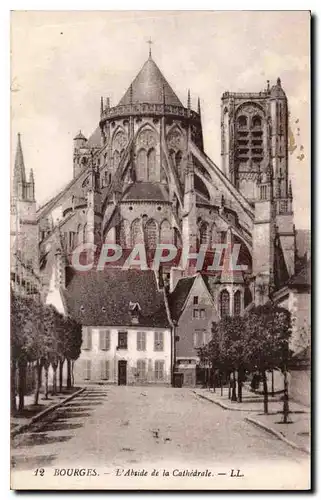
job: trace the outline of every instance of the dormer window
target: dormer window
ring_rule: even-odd
[[[138,324],[139,320],[140,312],[141,312],[141,308],[138,302],[132,302],[130,301],[129,305],[129,309],[131,316],[132,323],[137,324]]]

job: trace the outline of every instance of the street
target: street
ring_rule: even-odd
[[[244,421],[244,412],[226,411],[214,404],[196,397],[190,388],[177,389],[161,387],[140,387],[92,386],[79,396],[54,412],[30,431],[15,437],[12,441],[12,461],[13,471],[32,470],[49,467],[53,469],[59,467],[108,467],[114,469],[128,467],[140,468],[142,464],[165,464],[169,462],[191,467],[203,464],[227,464],[231,467],[242,469],[245,464],[276,463],[280,466],[284,463],[298,466],[307,456],[248,423]]]

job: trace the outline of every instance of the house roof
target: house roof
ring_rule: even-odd
[[[170,295],[169,300],[169,304],[171,312],[172,318],[174,320],[178,320],[180,316],[183,311],[183,307],[195,280],[196,276],[181,278],[177,283],[175,288]]]
[[[134,269],[126,270],[110,267],[100,271],[94,270],[87,272],[73,272],[67,286],[63,291],[64,300],[67,307],[67,312],[84,326],[133,326],[130,302],[138,303],[141,309],[137,326],[166,328],[171,326],[167,315],[163,291],[158,289],[155,273],[150,270],[143,271]]]
[[[152,58],[150,56],[118,104],[123,105],[139,103],[162,104],[164,100],[163,95],[165,96],[165,103],[171,105],[183,107],[182,103],[174,92],[169,84]]]

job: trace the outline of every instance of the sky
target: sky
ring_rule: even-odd
[[[295,150],[290,156],[289,172],[293,187],[295,222],[296,228],[310,228],[310,66],[309,13],[300,11],[219,11],[122,11],[14,11],[11,16],[11,151],[13,164],[18,131],[21,136],[27,175],[32,167],[35,176],[37,201],[40,205],[57,193],[72,177],[73,138],[80,129],[88,137],[99,123],[100,97],[110,97],[112,106],[117,104],[148,57],[148,39],[153,41],[152,50],[153,58],[182,102],[186,105],[188,88],[191,92],[192,106],[196,109],[198,95],[201,100],[205,151],[219,167],[221,161],[220,102],[223,91],[259,91],[265,89],[267,78],[274,84],[279,76],[288,98]]]

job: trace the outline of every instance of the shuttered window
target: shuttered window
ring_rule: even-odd
[[[109,350],[110,348],[110,331],[108,330],[100,330],[99,343],[100,350]]]
[[[82,334],[83,338],[82,343],[82,349],[85,350],[91,350],[92,348],[92,332],[90,327],[84,327],[83,330]]]
[[[146,360],[140,359],[138,360],[137,361],[137,380],[141,382],[144,382],[146,379]]]
[[[109,380],[110,376],[110,367],[109,360],[101,360],[101,364],[100,368],[101,372],[101,379],[104,380]]]
[[[84,360],[84,380],[90,380],[91,378],[91,360]]]
[[[162,360],[156,360],[155,363],[155,379],[156,381],[160,381],[164,380],[164,361]]]
[[[145,351],[146,349],[146,332],[137,332],[137,351]]]

